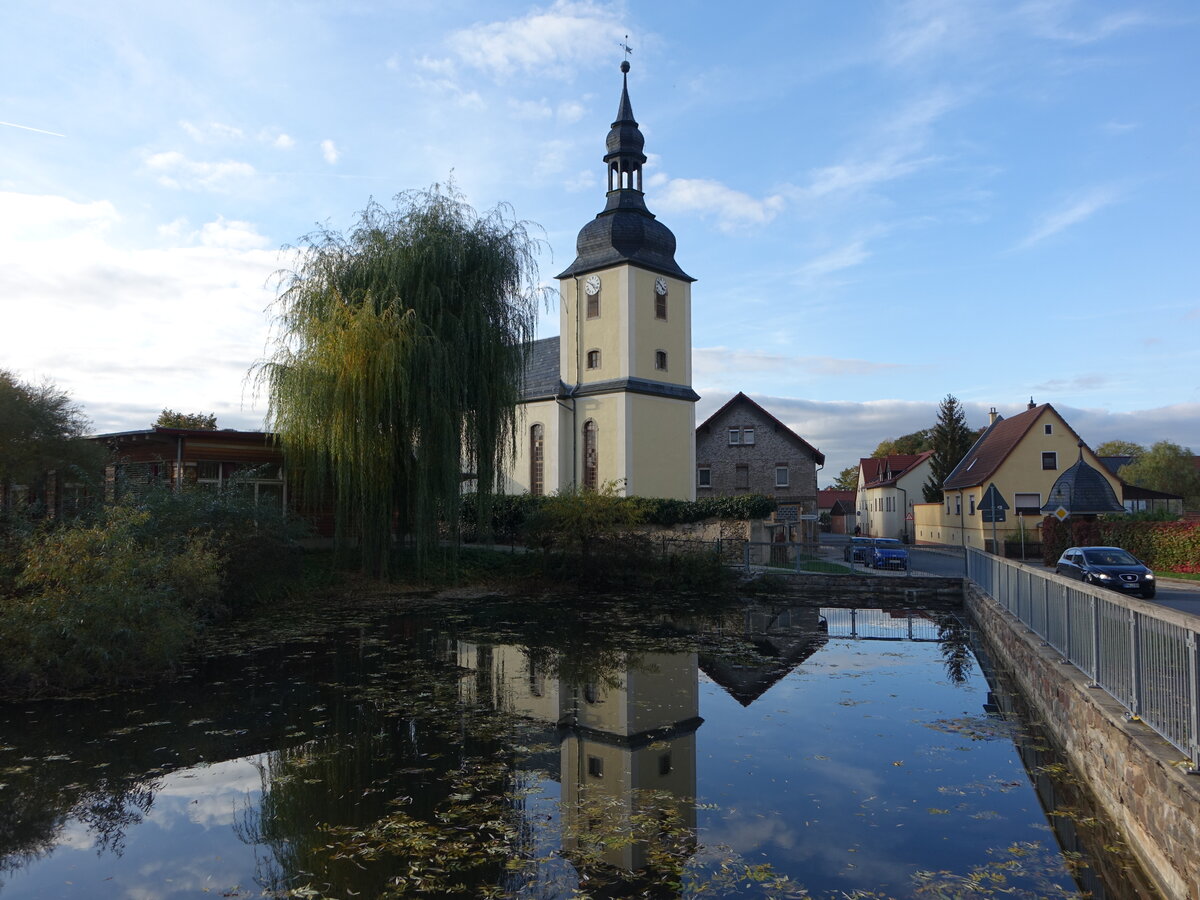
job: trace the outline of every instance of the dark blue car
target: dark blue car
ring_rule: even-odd
[[[907,570],[909,566],[909,559],[908,552],[904,545],[897,539],[878,538],[874,540],[870,555],[868,559],[868,565],[877,569],[888,569]]]

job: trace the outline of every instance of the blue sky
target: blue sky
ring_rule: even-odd
[[[647,144],[646,203],[678,236],[678,263],[698,281],[694,287],[694,368],[700,421],[742,389],[827,453],[822,485],[882,440],[932,424],[938,400],[952,392],[981,426],[991,405],[1010,415],[1033,399],[1054,404],[1087,441],[1169,439],[1200,450],[1200,5],[1172,0],[858,0],[854,3],[574,2],[84,3],[7,0],[0,38],[0,362],[30,381],[47,377],[71,391],[101,431],[146,427],[162,407],[216,412],[223,427],[261,428],[265,406],[246,384],[246,370],[270,351],[271,274],[288,262],[279,250],[323,222],[344,229],[366,202],[452,178],[480,211],[503,201],[545,230],[541,274],[547,282],[573,259],[575,233],[603,207],[603,139],[617,109],[624,35],[633,47],[630,95]],[[545,312],[539,336],[557,333],[557,309]]]

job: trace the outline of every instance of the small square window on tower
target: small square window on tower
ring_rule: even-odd
[[[656,370],[663,371],[667,371],[667,355],[666,351],[660,350],[655,351],[655,366]]]
[[[587,771],[589,776],[595,778],[603,778],[603,761],[600,757],[588,755],[587,760]]]
[[[596,349],[587,351],[587,369],[598,369],[600,366],[601,355],[599,349]]]

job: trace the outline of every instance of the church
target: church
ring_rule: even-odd
[[[502,485],[506,493],[548,494],[573,487],[596,489],[611,481],[622,494],[695,499],[695,403],[699,398],[691,386],[691,278],[675,261],[676,237],[646,207],[643,191],[644,138],[634,117],[628,91],[629,62],[621,63],[623,83],[617,114],[606,140],[607,191],[605,208],[578,233],[576,258],[558,277],[560,296],[560,336],[534,341],[525,369],[517,418],[517,453]]]

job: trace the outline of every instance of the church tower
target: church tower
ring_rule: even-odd
[[[676,237],[646,208],[643,191],[644,138],[633,115],[627,85],[629,62],[622,62],[623,84],[618,110],[606,142],[607,195],[605,208],[578,233],[576,260],[558,276],[560,291],[559,373],[571,412],[562,431],[570,429],[572,438],[559,442],[565,457],[558,466],[560,483],[592,488],[614,480],[625,494],[691,499],[695,497],[695,403],[699,398],[691,387],[691,278],[675,262]]]

